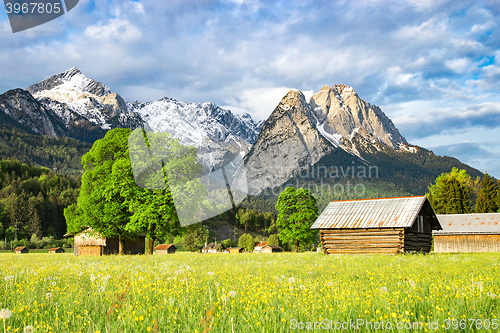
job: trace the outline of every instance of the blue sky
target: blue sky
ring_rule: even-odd
[[[79,4],[69,13],[51,22],[24,32],[12,34],[5,11],[0,11],[0,92],[19,87],[23,88],[76,65],[88,76],[107,85],[128,100],[150,101],[166,96],[183,101],[198,102],[210,101],[238,112],[248,112],[256,119],[266,119],[289,88],[301,89],[308,97],[323,86],[343,83],[353,87],[361,98],[380,107],[392,120],[409,142],[432,150],[439,155],[453,156],[500,179],[500,3],[493,1],[454,1],[432,0],[380,1],[267,1],[245,0],[219,1],[140,1],[80,0]]]

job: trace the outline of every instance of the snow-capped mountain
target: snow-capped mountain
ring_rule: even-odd
[[[254,122],[249,114],[236,115],[211,103],[187,103],[168,98],[163,98],[157,101],[145,103],[125,101],[120,95],[111,92],[109,87],[82,74],[78,68],[75,67],[32,85],[25,90],[20,89],[3,94],[0,100],[0,110],[13,117],[36,133],[51,136],[67,136],[90,142],[104,136],[106,131],[113,128],[122,127],[134,129],[140,127],[155,131],[168,132],[185,144],[197,146],[203,164],[207,170],[213,169],[228,161],[228,155],[247,153],[257,137],[262,122]]]
[[[179,139],[181,143],[198,147],[198,154],[207,170],[215,169],[223,163],[228,162],[226,154],[231,151],[231,155],[241,153],[246,154],[257,137],[259,123],[254,122],[249,114],[235,115],[231,112],[208,102],[202,104],[198,103],[181,102],[170,98],[163,98],[157,101],[143,104],[136,102],[129,105],[129,112],[139,114],[148,128],[155,132],[167,132]]]
[[[409,145],[388,117],[377,107],[361,99],[351,87],[341,84],[330,87],[326,85],[307,102],[302,91],[290,90],[283,98],[263,125],[256,141],[244,159],[246,177],[242,180],[238,178],[238,174],[243,174],[242,167],[237,173],[235,183],[248,180],[250,194],[256,194],[265,189],[281,185],[304,169],[316,164],[322,158],[336,149],[341,149],[363,161],[363,154],[381,151],[390,151],[417,153],[420,147]]]

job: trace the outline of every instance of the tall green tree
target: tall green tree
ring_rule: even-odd
[[[479,192],[478,197],[476,201],[475,210],[476,213],[488,213],[497,212],[499,207],[498,207],[497,203],[498,189],[494,181],[487,172],[486,172],[481,182],[481,188]]]
[[[318,216],[318,209],[315,197],[312,195],[311,191],[303,188],[297,190],[292,187],[287,187],[280,195],[277,202],[276,207],[279,213],[276,224],[279,229],[279,237],[282,242],[295,242],[295,252],[298,252],[299,243],[305,242],[306,243],[314,241],[317,231],[310,228]]]
[[[130,179],[125,180],[117,184],[116,180],[128,175],[123,173],[123,168],[130,168],[130,161],[128,155],[128,136],[132,130],[119,128],[107,132],[104,138],[96,141],[90,151],[82,157],[82,164],[85,171],[82,177],[82,184],[77,203],[65,209],[65,215],[70,231],[78,232],[87,227],[91,227],[94,233],[110,238],[118,237],[119,241],[119,254],[124,254],[124,239],[132,239],[136,236],[126,228],[132,214],[129,208],[127,202],[130,191],[126,184],[131,184]]]
[[[208,238],[209,234],[208,230],[205,227],[201,222],[196,224],[190,225],[186,227],[186,231],[184,236],[182,240],[183,249],[193,252],[198,252],[203,246]]]
[[[202,172],[202,167],[196,160],[196,149],[182,145],[166,133],[150,134],[146,137],[156,148],[154,153],[133,141],[145,139],[142,131],[135,131],[131,138],[132,131],[127,129],[116,129],[108,132],[104,139],[96,141],[93,147],[81,160],[85,170],[82,180],[82,185],[77,204],[68,207],[65,212],[69,230],[78,231],[87,226],[91,227],[96,233],[106,237],[119,237],[119,251],[122,255],[124,240],[135,238],[138,233],[145,233],[149,240],[148,253],[152,254],[154,241],[158,238],[164,239],[182,233],[170,187],[181,186],[186,183],[190,185],[182,187],[182,194],[188,197],[193,194],[203,193],[204,188],[197,182],[191,180]],[[142,172],[134,175],[129,153],[131,148],[138,163],[145,163],[145,167],[138,165]],[[186,205],[192,204],[195,212],[196,199],[182,201]],[[174,184],[170,186],[167,180]]]
[[[167,133],[147,133],[136,130],[129,136],[129,148],[131,156],[134,155],[135,170],[144,170],[140,175],[136,175],[135,181],[131,169],[124,165],[122,172],[125,177],[115,179],[117,187],[130,188],[128,204],[133,214],[130,219],[128,230],[134,232],[144,232],[149,239],[148,254],[153,254],[153,246],[156,239],[165,239],[179,235],[183,232],[176,209],[171,189],[175,190],[178,197],[181,192],[183,197],[175,202],[183,211],[185,216],[185,212],[198,212],[201,204],[201,196],[206,193],[206,188],[195,178],[203,174],[203,167],[197,160],[197,148],[180,144],[178,140]],[[146,139],[147,148],[140,142]],[[137,180],[143,187],[134,186]],[[195,215],[189,217],[195,218]]]
[[[470,213],[472,209],[471,204],[471,196],[473,192],[473,181],[466,171],[454,168],[448,173],[443,173],[435,179],[435,183],[430,186],[427,196],[434,210],[438,214],[457,214]]]

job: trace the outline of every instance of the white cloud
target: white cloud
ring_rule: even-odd
[[[103,43],[132,42],[139,40],[142,36],[141,31],[127,20],[116,19],[112,19],[106,25],[100,22],[96,25],[91,26],[86,29],[84,33],[84,36],[94,41],[98,41]]]
[[[458,73],[462,73],[468,70],[471,65],[471,60],[467,58],[459,58],[461,59],[447,60],[445,63],[448,67]]]

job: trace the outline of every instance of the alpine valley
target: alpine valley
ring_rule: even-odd
[[[352,197],[351,190],[357,189],[356,195],[363,197],[409,195],[421,195],[440,173],[449,171],[454,167],[465,169],[472,177],[481,176],[481,172],[464,164],[452,157],[438,156],[424,148],[409,144],[387,116],[377,107],[361,99],[352,88],[344,85],[325,86],[307,101],[302,92],[291,90],[283,97],[267,120],[256,122],[247,114],[235,114],[209,102],[203,104],[178,101],[167,97],[151,102],[128,102],[105,85],[87,77],[76,67],[25,88],[10,90],[0,96],[0,158],[15,158],[25,163],[66,170],[80,169],[79,160],[90,148],[95,140],[102,138],[108,130],[121,127],[134,129],[140,127],[153,131],[168,132],[185,144],[195,146],[200,153],[209,148],[212,153],[202,161],[206,170],[214,170],[228,162],[227,152],[244,154],[244,167],[240,164],[235,182],[248,180],[249,193],[254,196],[246,200],[247,205],[266,199],[276,200],[280,188],[289,184],[312,187],[319,195],[320,206],[329,200]]]

